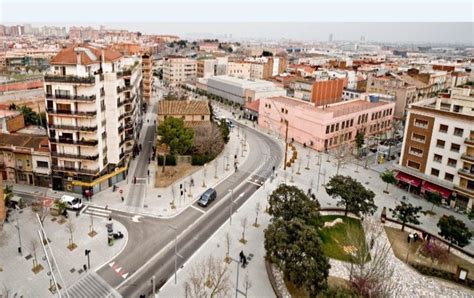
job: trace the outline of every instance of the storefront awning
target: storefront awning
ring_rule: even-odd
[[[449,198],[452,192],[451,191],[447,189],[432,183],[425,181],[422,187],[425,191],[432,192],[437,192],[442,196],[447,199]]]
[[[399,181],[402,181],[411,185],[415,187],[419,187],[421,184],[422,180],[413,176],[407,174],[402,172],[399,172],[396,177]]]

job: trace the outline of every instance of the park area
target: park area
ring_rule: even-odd
[[[337,223],[331,227],[323,227],[319,232],[322,244],[323,253],[330,258],[336,259],[347,262],[351,262],[351,258],[358,246],[357,241],[361,240],[365,242],[365,238],[363,229],[360,220],[354,218],[335,215],[327,215],[325,216],[321,216],[321,220],[325,223],[330,223],[339,218],[342,220],[342,223]]]
[[[438,251],[432,250],[432,254],[423,253],[423,247],[426,243],[422,240],[408,242],[407,240],[409,233],[393,227],[385,227],[386,234],[391,244],[392,249],[396,257],[402,261],[409,264],[421,273],[426,275],[439,277],[453,282],[452,276],[457,274],[458,266],[468,270],[467,278],[474,281],[474,264],[465,259],[453,254],[453,248],[449,254],[447,246],[442,244],[437,241],[439,247]],[[436,241],[432,239],[431,242]]]

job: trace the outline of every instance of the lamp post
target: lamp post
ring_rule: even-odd
[[[88,270],[90,270],[90,254],[91,250],[90,249],[86,249],[85,252],[85,256],[87,256]]]
[[[16,206],[17,208],[15,215],[16,215],[16,224],[15,226],[17,230],[18,234],[19,243],[18,252],[21,254],[19,255],[23,255],[22,252],[22,244],[21,237],[20,222],[18,216],[18,211],[19,213],[18,206]]]

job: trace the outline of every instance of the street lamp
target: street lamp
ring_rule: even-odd
[[[85,256],[87,256],[88,268],[90,271],[90,254],[91,250],[90,249],[86,249],[85,252]]]

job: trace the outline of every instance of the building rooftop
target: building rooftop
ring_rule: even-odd
[[[162,100],[158,102],[158,115],[210,115],[210,111],[208,101],[202,100],[193,100],[189,101],[185,100],[171,100],[173,101],[166,100]]]
[[[211,82],[219,82],[237,87],[244,89],[249,89],[261,91],[270,90],[277,88],[274,83],[269,81],[256,79],[254,80],[241,79],[237,77],[234,77],[226,75],[222,75],[220,76],[216,76],[208,78],[208,85],[210,81]]]
[[[52,58],[50,64],[55,65],[86,65],[98,63],[101,61],[102,51],[104,56],[103,55],[104,62],[111,62],[116,60],[122,57],[122,54],[119,52],[110,48],[97,47],[87,44],[83,45],[77,45],[61,50],[56,56]]]
[[[49,152],[48,138],[45,136],[41,136],[22,134],[0,134],[0,147],[8,147],[12,146],[32,149],[35,151],[45,152]]]

